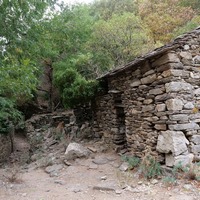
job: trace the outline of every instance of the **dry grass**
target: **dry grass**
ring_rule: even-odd
[[[9,169],[7,174],[5,175],[4,176],[9,183],[16,183],[18,184],[23,182],[20,171],[20,167],[16,165],[13,166],[13,167]]]
[[[185,173],[185,178],[189,180],[199,180],[200,174],[200,166],[199,166],[195,163],[196,164],[192,164],[189,169],[188,172]]]

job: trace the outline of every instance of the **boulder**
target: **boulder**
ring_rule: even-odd
[[[170,167],[175,166],[181,164],[182,166],[191,165],[194,158],[194,155],[193,154],[189,154],[176,156],[175,157],[171,154],[167,154],[166,157],[165,163],[166,161],[166,166]]]
[[[177,156],[183,153],[187,153],[188,151],[187,144],[188,146],[189,142],[186,138],[183,132],[179,131],[162,131],[158,138],[156,150],[161,153],[165,153],[167,154],[172,153],[173,156]]]
[[[75,143],[70,143],[67,148],[65,154],[65,158],[68,160],[73,160],[77,158],[84,158],[82,157],[88,158],[90,154],[90,151],[86,148],[80,144],[73,142]]]
[[[193,135],[190,139],[190,141],[197,145],[200,145],[200,135]]]

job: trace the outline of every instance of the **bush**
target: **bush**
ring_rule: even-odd
[[[83,104],[90,101],[98,89],[98,82],[94,80],[87,80],[80,74],[74,69],[69,68],[64,71],[56,73],[55,73],[54,77],[54,81],[56,85],[59,89],[60,90],[64,106],[70,108],[68,107],[73,107],[78,104],[82,103]]]
[[[10,130],[12,124],[16,125],[18,122],[22,120],[22,116],[20,112],[15,108],[15,104],[10,100],[4,97],[0,97],[0,134],[8,134]]]
[[[142,160],[140,167],[145,178],[150,179],[157,177],[161,175],[161,168],[160,163],[157,162],[156,158],[150,155],[145,155],[143,159]]]
[[[134,157],[123,156],[122,159],[124,161],[128,163],[130,169],[134,169],[134,168],[139,166],[140,164],[140,158],[136,157],[132,156]]]

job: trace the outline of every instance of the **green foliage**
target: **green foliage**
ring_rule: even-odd
[[[145,178],[150,179],[157,177],[161,175],[161,168],[160,164],[156,161],[155,157],[151,156],[152,155],[149,155],[145,156],[142,160],[140,167]]]
[[[53,69],[55,85],[59,88],[62,97],[66,107],[72,106],[77,103],[88,101],[94,94],[98,84],[94,79],[114,67],[124,64],[132,60],[136,57],[170,40],[183,32],[189,31],[199,25],[200,19],[198,14],[200,9],[199,4],[199,0],[168,0],[164,1],[160,0],[99,0],[89,5],[78,4],[70,7],[66,6],[62,6],[60,12],[52,11],[57,0],[30,0],[24,1],[2,0],[0,4],[0,68],[0,95],[7,97],[15,101],[19,104],[23,104],[27,100],[32,97],[37,85],[37,80],[40,76],[42,65],[48,65]]]
[[[9,133],[10,129],[12,124],[17,124],[21,119],[22,121],[22,116],[20,112],[15,108],[15,104],[10,100],[4,97],[0,97],[0,134],[5,134]]]
[[[93,37],[91,39],[90,45],[94,52],[104,52],[103,54],[107,59],[107,66],[110,68],[118,66],[124,64],[133,59],[137,56],[148,51],[149,49],[153,47],[152,41],[149,37],[149,33],[145,26],[142,22],[140,18],[131,13],[125,13],[122,15],[113,15],[111,19],[107,20],[108,21],[101,20],[96,23],[94,27]]]
[[[190,168],[190,166],[183,166],[181,162],[178,163],[178,164],[174,166],[172,172],[174,177],[178,177],[178,174],[181,172],[188,172]]]
[[[132,169],[139,166],[141,161],[140,158],[136,157],[132,156],[134,157],[124,156],[123,155],[122,160],[128,163],[129,164],[129,168]]]
[[[173,36],[174,38],[185,33],[193,30],[197,27],[199,26],[200,22],[200,16],[195,16],[191,21],[187,22],[184,26],[178,27],[177,27],[173,33]]]
[[[137,2],[132,0],[97,0],[99,1],[95,1],[93,5],[92,4],[93,15],[97,17],[98,19],[102,19],[106,21],[110,19],[114,14],[120,15],[124,13],[134,13],[134,15],[137,11]]]
[[[32,24],[36,24],[44,15],[45,10],[56,1],[54,0],[25,0],[27,1],[19,0],[1,0],[0,7],[0,35],[3,39],[4,40],[0,40],[0,44],[1,43],[5,45],[13,45],[18,41],[19,43],[21,39],[26,36],[27,31],[30,29]]]
[[[66,107],[73,107],[73,106],[81,103],[85,103],[92,99],[92,98],[97,90],[98,86],[98,83],[94,80],[87,80],[82,76],[75,70],[71,68],[67,68],[67,69],[60,74],[61,73],[55,73],[55,83],[56,85],[59,89],[62,95],[63,102]]]
[[[17,58],[10,56],[6,57],[5,57],[2,63],[1,69],[0,72],[0,95],[1,95],[5,96],[13,100],[15,100],[20,104],[24,103],[26,100],[32,97],[32,93],[35,89],[36,88],[37,80],[35,74],[37,70],[37,69],[34,65],[29,59],[22,59],[19,61],[15,59]]]
[[[165,0],[167,1],[159,0],[144,0],[139,3],[139,14],[141,17],[144,23],[147,25],[151,32],[151,36],[156,44],[159,40],[160,43],[165,43],[170,41],[173,37],[172,31],[173,32],[179,27],[183,26],[192,19],[195,15],[195,14],[194,10],[190,7],[186,7],[180,6],[180,1],[174,0]]]
[[[198,13],[200,13],[200,0],[193,0],[187,1],[189,0],[180,0],[179,3],[180,5],[186,7],[190,7],[196,11]]]
[[[164,184],[168,186],[172,186],[176,185],[177,181],[175,177],[167,176],[162,179],[162,180]]]

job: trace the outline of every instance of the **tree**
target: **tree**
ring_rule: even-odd
[[[98,0],[96,1],[95,1],[91,8],[93,12],[92,12],[95,17],[96,17],[97,15],[98,19],[102,19],[106,21],[110,19],[113,15],[120,15],[126,12],[127,12],[131,13],[136,14],[137,10],[137,1],[131,0]]]
[[[35,58],[32,53],[35,46],[31,44],[33,44],[38,32],[35,28],[43,20],[45,15],[45,11],[52,8],[54,0],[26,0],[28,1],[18,0],[14,1],[10,0],[2,0],[0,3],[0,27],[1,25],[0,34],[0,128],[0,133],[8,132],[9,127],[10,123],[14,123],[21,119],[21,115],[16,108],[16,104],[20,105],[32,97],[36,89],[37,81],[37,75],[39,67]]]
[[[200,0],[193,0],[187,1],[189,0],[180,0],[179,3],[180,5],[186,7],[190,7],[194,10],[199,14],[200,12]]]
[[[2,0],[0,4],[0,27],[1,27],[0,31],[1,45],[7,45],[11,43],[14,45],[13,42],[20,41],[22,37],[26,36],[28,30],[31,28],[32,24],[35,24],[39,22],[44,16],[45,11],[51,6],[55,3],[55,0],[37,0],[39,1],[31,0],[25,0],[27,1],[19,0]]]
[[[124,64],[129,61],[134,59],[137,56],[148,51],[153,45],[151,40],[149,36],[149,32],[147,28],[142,23],[141,18],[130,13],[125,13],[122,15],[113,15],[111,19],[106,21],[102,20],[98,21],[95,26],[92,39],[90,45],[93,50],[93,52],[97,52],[98,56],[101,53],[104,58],[101,59],[107,59],[107,68],[108,68]],[[99,66],[104,65],[106,62],[101,62],[103,63],[98,63]],[[96,61],[99,62],[99,60]]]
[[[177,27],[184,26],[188,22],[195,16],[195,12],[189,7],[184,7],[179,4],[179,0],[147,0],[141,0],[139,4],[139,14],[141,17],[144,23],[148,26],[151,31],[151,33],[155,43],[160,43],[162,44],[168,42],[172,39],[173,35],[172,33]]]

